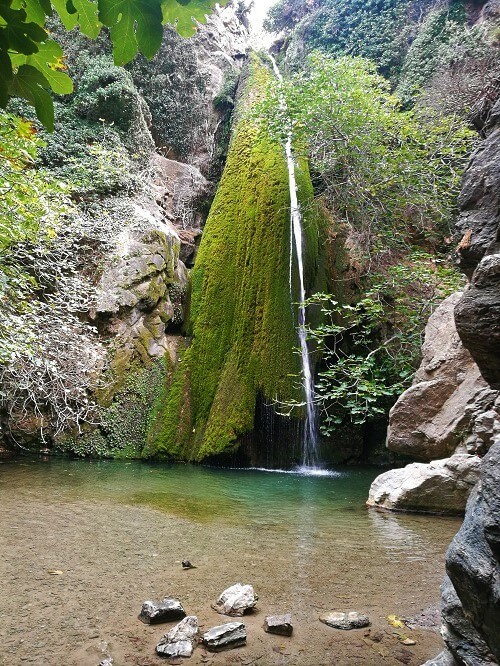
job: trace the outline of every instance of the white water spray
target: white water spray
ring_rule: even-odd
[[[292,268],[293,246],[295,244],[298,267],[299,281],[299,292],[298,331],[301,353],[303,381],[306,403],[306,419],[303,438],[302,469],[306,471],[315,469],[318,465],[317,454],[318,440],[316,422],[316,412],[314,402],[314,381],[308,352],[304,302],[306,298],[304,279],[302,219],[297,196],[297,187],[295,175],[295,163],[292,150],[292,134],[290,129],[285,145],[285,152],[288,169],[291,213],[290,218],[291,227],[290,248],[290,293],[293,301],[292,284]],[[270,56],[276,77],[282,85],[283,79],[275,60],[271,54]],[[285,110],[286,108],[285,100],[281,96],[280,103]]]

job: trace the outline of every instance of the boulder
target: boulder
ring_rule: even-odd
[[[354,611],[345,612],[337,611],[332,611],[322,615],[319,619],[321,622],[331,627],[344,630],[347,630],[366,627],[371,623],[367,615]]]
[[[465,666],[491,666],[497,663],[483,638],[465,614],[463,607],[454,587],[449,578],[446,576],[441,587],[442,599],[442,621],[441,634],[447,646],[445,653],[449,659],[453,659],[452,664],[459,664]]]
[[[462,298],[455,308],[455,317],[457,330],[465,346],[469,349],[485,380],[495,389],[500,389],[500,356],[497,351],[500,347],[500,251],[493,254],[489,254],[482,259],[473,274],[470,286],[465,292]]]
[[[479,477],[480,461],[479,457],[466,454],[457,454],[449,458],[428,463],[413,463],[403,468],[390,470],[378,476],[371,485],[367,502],[368,506],[399,511],[412,511],[451,514],[460,514],[464,512],[468,496]]]
[[[212,604],[212,608],[221,614],[231,616],[241,616],[251,611],[254,607],[258,598],[251,585],[242,585],[238,583],[226,589],[220,596],[216,603]]]
[[[263,627],[266,632],[285,636],[291,636],[293,631],[292,620],[291,614],[287,614],[280,616],[266,616]]]
[[[497,101],[491,112],[489,122],[485,129],[486,138],[475,151],[465,172],[459,202],[461,210],[457,225],[457,237],[461,239],[457,247],[457,254],[460,267],[471,279],[470,287],[455,308],[455,322],[460,337],[476,362],[483,376],[495,390],[500,388],[500,278],[500,101]]]
[[[242,646],[246,644],[246,628],[243,623],[235,622],[231,622],[223,625],[217,626],[211,629],[203,635],[202,642],[209,651],[217,652]]]
[[[186,614],[179,600],[167,597],[160,601],[145,601],[142,606],[139,616],[138,616],[141,621],[147,624],[154,624],[173,621],[185,618]]]
[[[483,378],[471,355],[463,345],[456,330],[453,313],[462,296],[460,292],[451,295],[441,303],[429,319],[425,332],[425,338],[422,349],[422,362],[411,387],[403,393],[390,411],[387,446],[391,451],[427,461],[448,457],[459,447],[470,452],[484,452],[492,442],[485,433],[475,436],[476,421],[493,407],[498,392],[491,389]]]
[[[156,653],[161,656],[172,658],[179,657],[191,657],[196,643],[196,639],[198,632],[198,620],[196,616],[187,616],[180,622],[162,637],[156,647]]]
[[[449,547],[446,560],[446,570],[463,609],[463,614],[469,623],[473,626],[496,660],[500,660],[500,497],[500,441],[496,442],[482,461],[480,476],[480,481],[469,500],[463,525]],[[464,635],[462,630],[456,630],[457,622],[448,618],[446,611],[448,600],[451,595],[445,582],[442,598],[444,606],[443,615],[444,622],[452,627],[455,632]],[[449,648],[455,654],[452,640],[444,636]],[[464,648],[463,652],[468,654],[470,650]],[[458,659],[460,664],[467,661]]]

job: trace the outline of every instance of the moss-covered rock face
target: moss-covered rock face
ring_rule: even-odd
[[[199,460],[237,448],[239,437],[253,430],[257,396],[268,402],[299,398],[296,376],[299,372],[295,308],[291,304],[289,284],[290,268],[290,235],[288,173],[282,146],[272,142],[258,122],[247,115],[241,115],[235,131],[223,176],[208,219],[192,275],[191,325],[192,341],[172,379],[170,387],[159,400],[155,422],[150,434],[146,455]],[[312,188],[305,166],[298,168],[299,195],[304,209],[310,281],[317,271],[318,243],[317,215],[307,199],[312,197]],[[251,60],[240,107],[248,108],[270,75],[266,67],[254,56]]]

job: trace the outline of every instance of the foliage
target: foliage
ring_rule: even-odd
[[[420,92],[425,83],[429,81],[438,66],[443,45],[447,45],[452,36],[461,30],[466,18],[462,2],[456,1],[444,6],[438,6],[430,11],[426,17],[409,49],[405,59],[397,89],[398,94],[406,107],[410,107]]]
[[[135,87],[129,73],[113,65],[108,56],[97,56],[87,63],[86,71],[79,82],[76,94],[63,102],[55,101],[57,132],[51,134],[42,130],[45,142],[39,154],[39,163],[61,178],[73,182],[72,196],[79,200],[137,190],[142,179],[141,175],[146,167],[153,148],[153,142],[147,126],[149,122],[148,112]]]
[[[66,194],[67,188],[45,173],[37,171],[34,167],[37,151],[42,144],[31,124],[13,115],[0,112],[0,252],[4,252],[12,242],[34,239],[38,232],[40,219],[44,218],[46,228],[50,231],[51,225],[64,208],[57,205],[58,200]]]
[[[0,252],[0,297],[3,305],[0,314],[0,409],[10,414],[12,422],[21,430],[40,431],[43,440],[47,430],[54,434],[68,428],[79,427],[93,418],[94,408],[87,392],[95,383],[97,370],[104,362],[105,352],[96,340],[94,329],[80,320],[80,313],[87,310],[93,294],[92,284],[77,272],[82,250],[81,240],[74,231],[68,215],[74,215],[68,195],[69,189],[40,170],[34,170],[33,164],[40,142],[30,125],[14,117],[2,114],[0,125],[3,140],[0,161],[0,189],[4,195],[0,198],[2,229]]]
[[[192,153],[205,130],[200,121],[204,114],[206,79],[200,72],[196,55],[196,45],[182,40],[173,29],[166,27],[160,50],[150,63],[141,55],[128,68],[137,87],[147,104],[152,115],[152,133],[156,145],[161,152],[179,157],[184,160]]]
[[[34,106],[39,119],[49,130],[53,131],[54,113],[50,91],[60,95],[72,92],[72,82],[64,71],[63,52],[58,43],[50,38],[45,26],[46,20],[55,12],[69,31],[78,25],[83,34],[93,39],[98,36],[103,26],[109,29],[115,64],[122,65],[132,60],[140,50],[147,58],[152,58],[159,48],[162,40],[164,23],[172,24],[181,36],[193,35],[197,21],[203,22],[214,6],[213,0],[68,0],[0,0],[0,107],[5,108],[10,97],[21,97],[27,100]]]
[[[291,42],[287,56],[287,60],[300,68],[303,57],[302,50],[310,51],[316,49],[338,57],[344,55],[360,56],[373,60],[383,75],[395,80],[400,72],[409,45],[414,36],[421,15],[433,4],[432,0],[381,0],[375,1],[353,0],[281,0],[268,13],[267,28],[273,30],[290,29],[297,23],[291,35]],[[298,50],[298,56],[295,63],[293,53]]]
[[[294,75],[281,86],[274,84],[269,87],[267,100],[256,111],[267,115],[272,135],[280,139],[290,128],[298,144],[305,147],[320,190],[335,219],[344,223],[363,251],[365,261],[369,258],[381,262],[388,251],[403,250],[408,244],[415,243],[430,249],[436,247],[447,233],[464,163],[472,145],[472,133],[455,117],[423,117],[412,111],[401,112],[399,99],[389,92],[388,82],[375,72],[374,65],[362,58],[344,57],[336,59],[317,53],[309,57],[307,69]],[[279,102],[279,94],[286,96],[287,112]]]
[[[448,42],[440,45],[436,68],[432,77],[426,84],[416,103],[421,108],[431,108],[442,114],[456,113],[472,124],[476,129],[481,130],[487,120],[489,112],[500,95],[500,48],[491,25],[486,22],[472,27],[457,25],[452,33]]]
[[[455,270],[448,267],[443,259],[437,259],[415,250],[401,263],[390,267],[385,275],[373,275],[370,288],[356,304],[342,304],[327,294],[316,294],[307,301],[308,306],[321,305],[323,319],[321,325],[309,329],[309,336],[323,353],[323,362],[315,387],[317,400],[323,410],[322,431],[328,436],[347,419],[357,425],[385,414],[398,396],[407,388],[419,363],[423,329],[428,318],[438,302],[461,286],[462,278]]]
[[[192,274],[191,326],[193,338],[157,407],[157,416],[147,449],[151,456],[174,456],[195,461],[234,448],[240,437],[253,429],[256,401],[262,399],[271,402],[276,398],[286,400],[299,394],[288,377],[297,372],[299,362],[292,351],[297,344],[296,317],[291,307],[289,291],[290,252],[289,197],[287,169],[283,148],[260,129],[259,122],[240,114],[225,168],[205,229]],[[269,77],[269,71],[253,57],[240,109],[248,108],[258,98]],[[305,220],[310,251],[309,268],[314,272],[319,251],[318,220],[311,208]],[[306,167],[302,164],[299,171],[301,200],[305,203],[312,198],[312,189]]]

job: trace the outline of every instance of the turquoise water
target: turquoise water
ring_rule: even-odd
[[[332,512],[355,512],[366,516],[365,502],[369,485],[381,470],[374,468],[349,468],[332,472],[324,476],[305,476],[295,473],[240,469],[226,469],[179,465],[147,464],[136,462],[70,460],[48,458],[47,460],[30,459],[5,463],[0,466],[0,488],[19,491],[44,500],[49,497],[53,500],[69,501],[79,499],[88,499],[142,505],[200,522],[265,521],[266,517],[273,516],[278,520],[285,515],[289,517],[300,513],[305,507],[314,514],[315,522],[327,524],[332,522]]]

